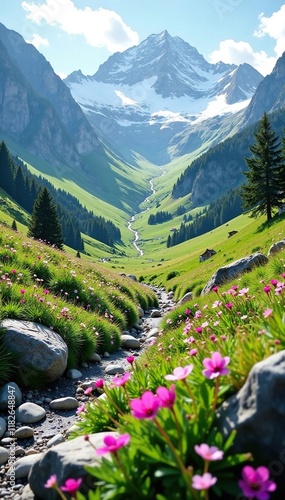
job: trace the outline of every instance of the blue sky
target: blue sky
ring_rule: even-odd
[[[277,0],[98,0],[5,0],[5,8],[1,9],[0,21],[8,28],[16,31],[22,35],[26,41],[33,43],[51,64],[56,72],[63,77],[80,68],[84,74],[94,75],[98,68],[112,53],[124,50],[143,41],[151,34],[168,30],[171,36],[178,36],[193,46],[210,62],[222,61],[237,64],[248,62],[265,75],[271,71],[277,58],[281,56],[285,48],[285,3]]]

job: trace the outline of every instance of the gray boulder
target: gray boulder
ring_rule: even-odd
[[[140,348],[140,344],[139,340],[130,335],[123,334],[125,335],[121,335],[121,339],[122,347],[126,349],[136,349]]]
[[[192,300],[193,298],[193,293],[191,292],[189,292],[185,294],[181,299],[178,304],[180,305],[188,302]]]
[[[200,295],[204,295],[208,293],[212,290],[214,286],[218,286],[222,285],[231,280],[239,276],[244,272],[249,271],[256,266],[260,266],[264,265],[268,262],[268,258],[263,254],[259,253],[255,253],[251,255],[237,260],[226,266],[219,268],[216,272],[210,279],[204,287]]]
[[[274,255],[279,252],[285,249],[285,239],[282,239],[282,240],[271,245],[271,247],[270,247],[267,255],[269,256]]]
[[[42,500],[58,500],[58,495],[55,490],[45,488],[44,485],[49,477],[53,474],[57,475],[58,484],[61,485],[69,478],[83,478],[83,482],[80,489],[81,492],[86,494],[88,489],[93,487],[93,480],[91,475],[85,470],[85,466],[94,464],[101,459],[96,454],[93,447],[98,447],[103,446],[103,438],[107,435],[117,435],[116,433],[104,432],[88,436],[92,445],[81,436],[72,440],[57,445],[47,451],[43,455],[32,467],[28,479],[30,487],[34,494]]]
[[[29,474],[30,471],[33,464],[39,460],[42,454],[33,454],[35,455],[31,455],[23,457],[17,460],[13,465],[8,471],[7,473],[7,477],[12,476],[15,474],[15,478],[17,479],[26,478]]]
[[[50,408],[53,410],[72,410],[78,407],[79,405],[78,400],[73,397],[68,396],[70,397],[64,397],[52,400],[49,404]]]
[[[19,406],[16,410],[15,414],[17,422],[21,422],[26,424],[35,423],[41,420],[46,417],[46,413],[45,409],[38,405],[34,403],[30,402],[26,402]]]
[[[8,408],[8,400],[12,405],[13,406],[17,407],[21,404],[22,400],[22,393],[20,389],[16,383],[14,382],[7,382],[0,390],[0,411],[6,411]]]
[[[46,383],[54,381],[60,377],[66,369],[68,350],[67,345],[59,335],[50,329],[42,325],[31,322],[8,319],[4,319],[0,326],[6,330],[3,336],[4,343],[6,347],[18,355],[17,365],[23,385],[29,385],[30,381],[31,371],[41,375]]]
[[[269,467],[272,476],[285,485],[285,435],[284,431],[285,413],[285,400],[284,396],[285,380],[285,351],[281,351],[269,357],[253,366],[244,385],[237,394],[225,401],[217,411],[217,424],[223,435],[228,436],[234,428],[237,432],[232,451],[235,452],[251,452],[258,463]]]

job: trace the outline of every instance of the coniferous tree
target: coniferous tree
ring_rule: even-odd
[[[14,219],[12,223],[11,228],[12,229],[15,231],[17,231],[17,225],[15,219]]]
[[[14,194],[14,164],[11,157],[8,149],[4,141],[0,145],[0,166],[1,188],[12,197]]]
[[[57,248],[62,249],[63,245],[62,231],[58,216],[56,207],[48,190],[45,186],[40,192],[34,204],[33,210],[30,223],[28,230],[28,236],[43,240],[50,244],[55,245]]]
[[[243,203],[243,208],[249,211],[251,217],[257,217],[265,213],[268,221],[272,219],[272,213],[273,209],[280,206],[284,197],[280,184],[282,178],[284,186],[285,165],[282,163],[280,142],[278,137],[271,128],[270,122],[266,113],[262,117],[257,131],[254,135],[255,139],[255,143],[250,148],[252,155],[250,158],[244,158],[250,170],[244,173],[247,179],[247,183],[241,188],[241,196]]]
[[[18,167],[15,174],[14,183],[14,195],[15,199],[23,208],[27,209],[28,207],[27,199],[26,184],[26,180],[24,177],[22,169],[19,165]]]

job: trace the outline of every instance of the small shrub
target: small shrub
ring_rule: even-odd
[[[173,279],[175,277],[180,275],[180,272],[178,271],[174,271],[176,270],[169,272],[166,277],[166,279],[167,281]]]

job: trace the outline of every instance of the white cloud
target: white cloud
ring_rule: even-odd
[[[225,63],[234,64],[238,65],[243,63],[247,63],[251,65],[261,73],[265,76],[271,72],[273,68],[277,58],[270,57],[263,51],[255,52],[249,43],[242,41],[237,42],[231,39],[221,41],[219,45],[219,49],[213,52],[210,56],[210,62],[215,63],[221,61]]]
[[[270,17],[266,17],[262,12],[259,17],[260,24],[258,29],[255,33],[255,36],[262,37],[268,35],[275,40],[275,50],[277,57],[281,56],[285,50],[285,5],[282,5],[279,11],[274,12]]]
[[[214,63],[220,61],[227,63],[242,64],[240,63],[246,62],[256,68],[261,74],[266,75],[271,72],[275,64],[277,58],[281,56],[285,50],[285,4],[280,7],[280,9],[267,18],[262,12],[258,17],[259,21],[259,26],[254,35],[257,37],[261,37],[268,36],[275,40],[275,45],[274,49],[277,57],[270,57],[263,51],[255,52],[250,44],[242,41],[238,42],[230,39],[220,42],[219,49],[213,52],[210,56],[210,60]]]
[[[84,37],[88,44],[95,47],[105,47],[110,53],[123,51],[130,47],[138,44],[139,40],[138,34],[130,28],[116,12],[102,8],[93,11],[89,6],[79,10],[74,4],[72,0],[45,0],[46,2],[40,5],[26,1],[22,1],[22,7],[27,13],[27,18],[38,24],[45,22],[52,26],[58,26],[65,32],[71,35],[78,35]]]
[[[49,45],[49,43],[47,39],[42,37],[38,34],[33,34],[32,38],[30,40],[26,40],[26,42],[32,44],[39,50],[39,49],[41,46],[45,46],[48,47]]]

